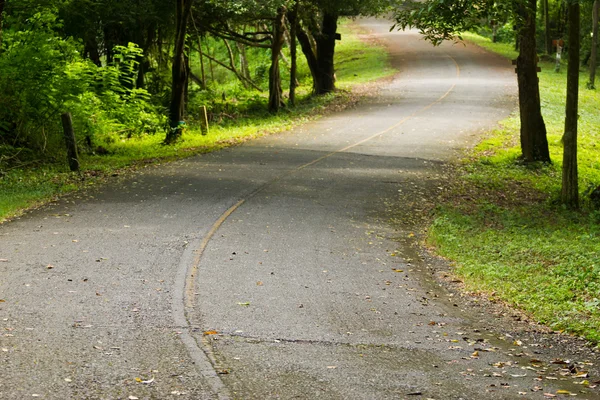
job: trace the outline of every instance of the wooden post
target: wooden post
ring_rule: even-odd
[[[201,131],[202,135],[208,135],[209,131],[209,126],[208,119],[207,110],[206,106],[202,106],[201,109]]]
[[[71,171],[75,172],[79,171],[80,165],[78,156],[77,147],[74,130],[73,128],[72,117],[70,113],[63,113],[61,116],[66,147],[67,147],[68,162]]]

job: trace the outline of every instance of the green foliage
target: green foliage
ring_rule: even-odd
[[[142,54],[140,49],[134,44],[115,47],[115,65],[101,67],[81,58],[81,45],[71,38],[62,38],[57,32],[63,27],[53,11],[44,11],[35,14],[23,25],[15,23],[12,29],[6,29],[4,37],[4,48],[0,60],[0,142],[15,148],[27,148],[39,153],[60,154],[62,147],[62,129],[60,123],[60,113],[69,111],[73,113],[77,136],[81,142],[93,143],[95,136],[115,130],[125,130],[131,134],[150,133],[159,130],[164,120],[150,104],[150,96],[145,90],[135,88],[138,59]]]
[[[400,0],[401,5],[395,13],[396,27],[403,29],[410,27],[415,27],[430,41],[436,46],[447,40],[462,40],[461,34],[471,30],[476,30],[486,25],[489,19],[504,21],[508,20],[513,15],[515,3],[519,0],[500,2],[489,0],[463,0],[459,1],[437,0],[418,1],[414,0]]]
[[[537,320],[559,330],[566,330],[600,343],[600,310],[595,306],[600,298],[600,240],[600,218],[587,202],[588,209],[576,214],[563,208],[558,203],[561,184],[562,137],[564,123],[566,72],[554,73],[552,63],[541,63],[540,83],[543,113],[547,125],[551,156],[555,163],[551,165],[522,165],[517,162],[519,129],[518,117],[514,116],[503,122],[503,128],[494,132],[477,147],[474,154],[461,166],[451,194],[436,212],[436,220],[429,237],[443,255],[457,261],[457,273],[463,276],[469,289],[495,292],[496,296],[528,312]],[[600,164],[598,160],[599,92],[584,90],[586,78],[582,76],[580,84],[579,158],[580,166],[580,186],[583,190],[600,185]],[[493,44],[479,37],[479,42],[512,58],[504,44]]]
[[[99,69],[92,64],[80,60],[71,65],[73,77],[85,77],[84,82],[94,82],[93,90],[88,90],[73,101],[73,105],[80,104],[82,110],[98,110],[95,114],[86,114],[82,111],[73,110],[74,114],[86,116],[75,122],[85,129],[97,129],[93,134],[100,139],[108,154],[83,153],[82,158],[82,175],[85,180],[68,173],[62,157],[55,163],[39,163],[34,153],[27,149],[15,149],[11,146],[4,147],[0,144],[0,188],[0,220],[16,214],[22,209],[46,201],[54,195],[75,190],[100,181],[121,169],[151,162],[170,160],[220,149],[269,132],[279,132],[318,116],[331,104],[338,106],[346,101],[348,93],[344,91],[321,97],[310,97],[310,84],[305,82],[298,93],[297,106],[274,116],[265,111],[265,94],[245,89],[229,75],[223,78],[228,84],[213,85],[208,95],[195,86],[194,102],[189,108],[194,111],[201,105],[211,105],[213,118],[208,136],[201,135],[193,117],[181,140],[172,146],[163,146],[163,135],[135,135],[129,138],[127,134],[111,133],[121,129],[105,105],[104,90],[116,85],[116,91],[107,90],[119,105],[122,100],[116,93],[120,89],[118,75],[113,70]],[[388,56],[380,47],[358,41],[355,37],[355,29],[343,23],[341,29],[345,39],[338,45],[339,68],[338,83],[347,90],[354,84],[360,84],[390,75],[394,71],[389,68]],[[357,53],[365,55],[367,62],[361,63],[350,61]],[[222,88],[226,88],[226,101],[222,101]],[[35,162],[23,165],[27,160]]]

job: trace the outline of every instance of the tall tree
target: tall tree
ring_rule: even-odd
[[[271,65],[269,71],[269,102],[268,107],[271,112],[276,112],[285,105],[283,99],[279,63],[284,42],[286,6],[291,0],[267,0],[260,2],[252,0],[234,0],[236,1],[215,3],[211,2],[199,2],[197,9],[198,13],[205,22],[201,28],[215,36],[247,46],[270,49],[271,53]],[[257,86],[245,74],[236,72],[234,66],[233,71],[243,83],[248,83],[253,86]],[[212,58],[212,60],[223,66],[218,60]],[[266,27],[271,24],[271,28]]]
[[[280,54],[284,43],[285,22],[286,8],[282,6],[278,11],[273,26],[273,35],[271,53],[271,65],[269,73],[269,99],[268,108],[270,112],[277,112],[280,108],[285,106],[282,94],[281,79],[279,65]]]
[[[578,0],[570,0],[568,6],[568,42],[569,50],[568,57],[567,92],[565,129],[563,140],[564,149],[563,158],[562,183],[561,202],[570,208],[579,208],[578,174],[577,151],[578,119],[579,75],[580,45],[580,5]]]
[[[519,32],[520,43],[517,61],[517,73],[519,92],[520,120],[521,121],[520,138],[523,161],[528,162],[541,161],[546,162],[550,161],[546,127],[541,111],[541,105],[537,72],[536,17],[537,0],[527,0],[525,4],[519,5],[518,12],[521,23],[521,28]]]
[[[588,88],[593,89],[595,88],[595,80],[597,65],[598,42],[599,26],[599,14],[600,2],[599,0],[595,0],[593,4],[593,11],[592,22],[593,26],[592,41],[592,47],[591,51],[589,71],[590,75],[588,84]]]
[[[297,83],[297,42],[298,20],[298,16],[300,4],[298,0],[290,12],[288,19],[290,22],[290,49],[291,63],[290,78],[289,99],[289,103],[291,107],[295,105]]]
[[[172,143],[180,137],[182,132],[179,124],[183,119],[185,103],[185,96],[189,74],[185,54],[185,50],[187,27],[193,3],[194,0],[177,0],[176,25],[172,71],[172,76],[171,99],[169,111],[169,120],[170,128],[165,139],[165,143]]]
[[[303,12],[300,18],[303,23],[298,28],[297,37],[303,52],[306,56],[313,80],[313,92],[318,95],[329,93],[335,90],[335,79],[334,62],[336,41],[339,37],[337,31],[339,17],[347,16],[352,17],[362,15],[374,15],[387,11],[390,1],[382,0],[303,0],[302,5]]]
[[[551,54],[553,49],[552,48],[552,39],[550,27],[549,0],[542,0],[543,8],[544,30],[544,34],[545,46],[546,54]]]
[[[537,0],[515,0],[504,2],[498,2],[491,0],[467,0],[459,2],[452,2],[445,0],[427,0],[423,1],[405,0],[402,7],[396,13],[397,26],[402,29],[410,26],[417,27],[425,37],[437,46],[445,40],[461,40],[460,33],[477,27],[490,15],[509,15],[517,21],[518,31],[519,56],[517,60],[517,67],[521,128],[521,145],[523,162],[541,161],[549,163],[550,159],[545,124],[542,116],[537,73],[536,32],[536,18]]]

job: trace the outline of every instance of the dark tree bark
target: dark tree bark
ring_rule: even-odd
[[[100,67],[102,66],[98,44],[95,38],[87,38],[86,42],[84,46],[84,57],[88,58],[96,65]]]
[[[544,22],[544,30],[545,44],[546,54],[552,54],[552,38],[550,28],[549,5],[549,0],[543,0]]]
[[[301,45],[301,49],[307,61],[313,82],[313,92],[316,92],[316,86],[318,79],[318,67],[316,55],[312,45],[312,41],[309,35],[302,27],[298,25],[297,36],[298,41]]]
[[[317,58],[318,76],[315,93],[319,95],[329,93],[335,90],[334,58],[335,50],[338,15],[325,12],[323,18],[322,28],[320,34],[315,38],[317,42]]]
[[[170,129],[167,134],[164,142],[168,144],[174,142],[180,138],[182,132],[179,126],[179,122],[183,119],[185,100],[185,95],[188,79],[188,72],[186,63],[185,50],[187,26],[191,11],[193,0],[177,0],[176,21],[176,33],[174,47],[174,53],[172,69],[172,89],[169,115]]]
[[[565,130],[563,138],[564,151],[563,156],[562,187],[561,200],[567,207],[577,209],[579,205],[578,173],[577,156],[578,112],[579,84],[580,35],[580,5],[578,1],[571,1],[568,6],[568,44],[569,48],[568,57],[567,90]]]
[[[269,111],[274,113],[279,111],[280,108],[286,106],[283,101],[279,63],[280,55],[284,42],[285,19],[286,7],[281,7],[274,22],[273,37],[271,51],[271,64],[269,76],[269,100],[268,107]]]
[[[336,35],[338,16],[334,14],[324,13],[321,24],[314,23],[310,25],[318,25],[322,28],[312,34],[306,31],[298,23],[296,36],[301,46],[302,51],[306,58],[313,80],[313,92],[318,95],[325,94],[331,92],[335,89],[334,58],[335,53]],[[291,19],[289,20],[293,25],[294,21]],[[293,18],[291,13],[288,18]]]
[[[520,134],[523,162],[533,162],[537,161],[550,162],[546,128],[541,111],[541,106],[539,90],[539,83],[537,73],[536,34],[536,0],[527,0],[527,5],[520,10],[523,20],[519,35],[520,52],[517,60],[517,70],[521,127]]]
[[[298,84],[297,77],[297,42],[298,20],[298,15],[300,3],[301,2],[297,1],[288,19],[290,22],[290,48],[291,64],[290,77],[289,100],[289,106],[295,106],[296,90]]]
[[[593,6],[593,31],[592,46],[590,60],[590,75],[588,84],[588,88],[593,89],[595,88],[595,78],[597,66],[598,39],[599,28],[598,23],[599,16],[600,0],[595,0]]]

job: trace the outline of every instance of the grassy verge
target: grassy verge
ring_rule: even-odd
[[[552,63],[542,63],[540,78],[541,96],[553,163],[549,165],[525,166],[519,164],[519,127],[518,114],[504,121],[501,128],[489,134],[456,169],[456,177],[451,191],[437,210],[429,239],[442,255],[456,262],[456,273],[464,279],[469,290],[486,292],[527,312],[534,318],[556,330],[562,330],[588,338],[596,343],[600,342],[600,212],[589,209],[579,212],[571,212],[560,206],[557,200],[560,192],[562,156],[561,138],[563,131],[566,88],[566,65],[560,73],[554,73]],[[591,186],[600,184],[599,130],[600,120],[600,93],[586,89],[587,73],[582,71],[580,101],[579,161],[580,165],[580,185],[582,192]],[[468,35],[467,39],[513,59],[516,55],[510,46],[493,44],[485,38]]]
[[[336,69],[339,88],[344,90],[331,95],[316,98],[309,95],[309,88],[300,88],[298,104],[294,109],[283,111],[274,117],[266,112],[266,98],[264,107],[257,107],[234,120],[226,119],[212,126],[208,136],[202,136],[197,128],[193,126],[185,132],[183,140],[172,146],[161,145],[164,135],[150,135],[138,138],[122,139],[107,145],[108,155],[81,155],[82,174],[71,174],[62,162],[52,163],[39,161],[27,166],[0,171],[0,221],[19,214],[24,210],[46,202],[58,195],[70,192],[103,181],[106,177],[137,166],[155,162],[172,160],[221,149],[269,133],[280,132],[322,114],[329,108],[346,105],[352,98],[348,91],[357,86],[392,75],[395,71],[391,68],[387,53],[379,46],[360,40],[359,36],[365,32],[357,25],[348,21],[339,26],[344,39],[336,46]]]

